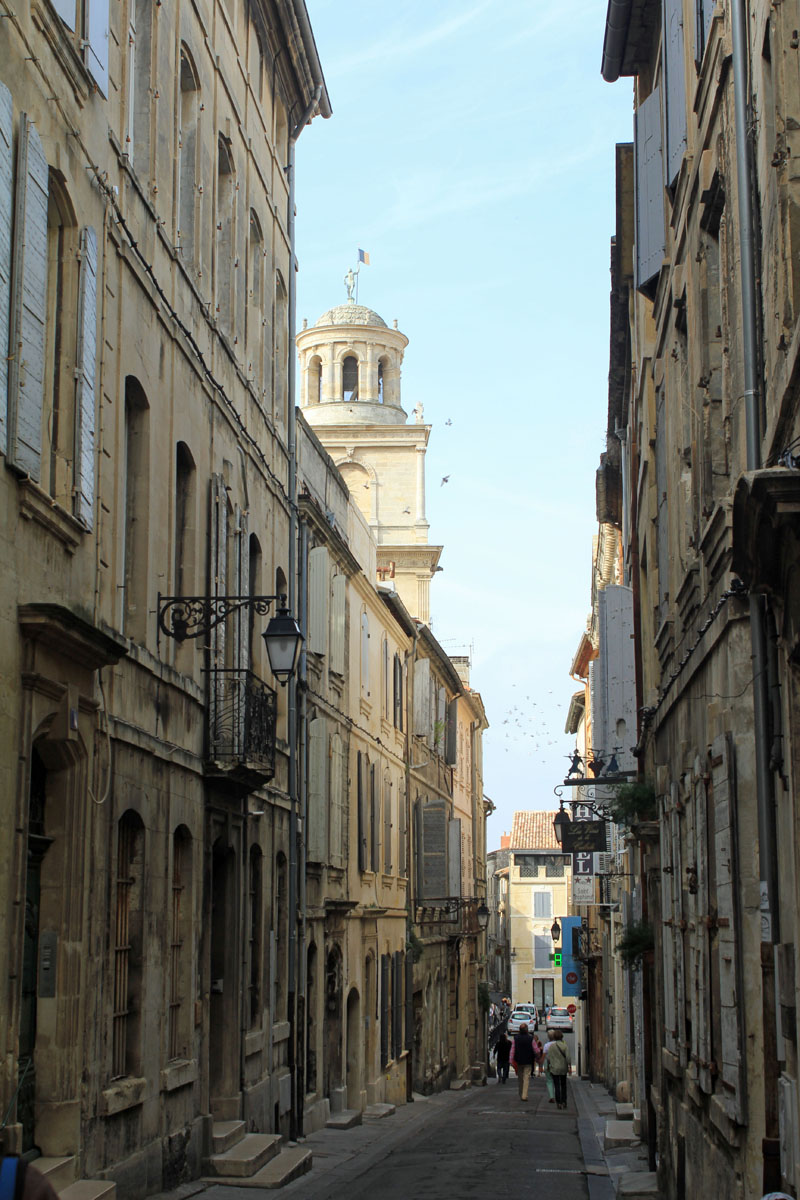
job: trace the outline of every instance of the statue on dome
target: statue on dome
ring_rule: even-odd
[[[354,302],[354,295],[356,283],[356,276],[352,268],[349,268],[344,278],[345,286],[346,284],[348,302]]]

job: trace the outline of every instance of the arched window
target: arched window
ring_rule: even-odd
[[[251,1029],[260,1027],[262,1011],[262,946],[263,942],[262,921],[263,902],[262,895],[263,884],[262,875],[262,852],[256,844],[250,849],[249,866],[249,978],[248,986],[249,1000],[249,1024]]]
[[[246,327],[245,332],[248,362],[248,374],[255,382],[260,393],[263,388],[264,378],[264,322],[263,311],[265,256],[264,243],[261,225],[255,211],[251,208],[249,223],[248,269],[247,289],[248,297]]]
[[[195,496],[196,476],[195,465],[190,451],[184,442],[178,442],[176,450],[174,561],[174,596],[185,596],[193,594],[194,586],[195,531]]]
[[[192,916],[192,838],[187,828],[181,824],[175,831],[173,838],[172,883],[171,887],[170,978],[170,995],[168,1021],[168,1058],[172,1060],[190,1058],[190,1039]]]
[[[114,981],[112,1031],[112,1078],[141,1074],[141,1061],[144,901],[144,826],[138,814],[130,810],[121,817],[117,827],[116,898],[114,949]]]
[[[384,360],[380,359],[378,363],[378,403],[385,403],[384,380]]]
[[[274,347],[274,376],[273,387],[275,420],[285,428],[287,416],[288,362],[288,299],[286,287],[279,271],[276,276],[275,288]]]
[[[124,493],[125,498],[122,560],[123,632],[141,643],[145,640],[147,623],[149,490],[150,453],[149,448],[149,406],[143,388],[133,376],[127,376],[125,383],[125,400]]]
[[[234,164],[229,141],[220,134],[218,141],[218,157],[216,219],[216,314],[221,329],[228,335],[232,334],[234,321],[233,304],[233,268],[235,252],[236,208],[236,185]]]
[[[345,402],[358,400],[358,361],[356,357],[352,355],[348,355],[343,359],[342,370],[342,398]]]
[[[180,56],[180,126],[178,140],[178,167],[177,242],[186,266],[194,266],[198,261],[197,245],[198,211],[201,197],[197,187],[200,110],[200,92],[198,76],[187,49],[182,46]]]
[[[261,582],[262,566],[262,553],[259,541],[255,534],[250,534],[248,547],[249,561],[249,596],[263,595]],[[252,668],[257,674],[260,663],[260,652],[263,644],[260,635],[260,631],[256,627],[256,616],[252,606],[249,611],[249,661]]]

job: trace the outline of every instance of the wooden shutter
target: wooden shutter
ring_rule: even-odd
[[[367,852],[368,844],[368,821],[366,788],[364,776],[365,770],[365,759],[361,752],[358,752],[357,761],[357,783],[358,863],[359,871],[367,871],[368,856]]]
[[[445,687],[442,686],[437,689],[436,700],[437,698],[436,708],[434,716],[435,723],[432,732],[431,744],[436,746],[440,754],[444,755],[444,749],[446,726],[446,710],[447,700]]]
[[[328,764],[328,747],[327,722],[324,717],[319,717],[309,723],[309,748],[308,829],[307,834],[308,856],[310,861],[323,863],[328,861],[328,782],[327,778]]]
[[[450,701],[447,706],[447,712],[445,738],[445,760],[448,765],[454,766],[457,761],[457,727],[458,701],[457,698]]]
[[[344,776],[345,764],[343,743],[338,733],[334,733],[331,739],[330,754],[330,814],[329,849],[331,865],[342,868],[346,862],[347,829],[346,824],[347,811],[345,803]]]
[[[738,940],[739,920],[739,871],[737,837],[737,808],[736,785],[732,741],[729,734],[718,735],[712,744],[711,756],[714,814],[714,843],[718,928],[716,938],[716,947],[720,992],[721,1059],[722,1097],[727,1114],[736,1123],[742,1125],[746,1123],[746,1076],[748,1057],[744,1043],[745,1023],[742,1018],[744,1001]]]
[[[392,786],[388,774],[384,777],[383,794],[383,815],[384,871],[388,873],[392,871],[392,830],[393,824],[392,815]]]
[[[324,655],[328,652],[328,603],[330,583],[329,550],[322,545],[311,550],[309,554],[308,595],[308,648],[311,652]]]
[[[13,195],[13,103],[9,89],[0,81],[0,454],[7,454],[7,414],[9,361],[8,356],[11,277]]]
[[[109,23],[109,0],[85,0],[86,65],[103,98],[108,97]]]
[[[97,351],[97,278],[98,270],[97,237],[93,228],[85,227],[81,233],[81,248],[79,276],[75,442],[75,479],[74,514],[88,529],[92,529],[93,519],[95,464],[94,459],[95,413],[95,382]]]
[[[407,818],[406,793],[404,785],[400,783],[398,790],[398,804],[397,808],[398,818],[397,874],[402,877],[407,877]]]
[[[657,88],[639,106],[635,115],[635,163],[636,273],[635,282],[637,289],[644,291],[651,290],[660,270],[665,251],[661,117],[661,90]]]
[[[695,0],[695,63],[699,70],[708,40],[712,20],[716,6],[716,0]]]
[[[553,969],[553,964],[550,956],[552,952],[552,940],[549,935],[534,935],[534,969]]]
[[[370,818],[370,865],[373,872],[380,872],[380,795],[377,787],[376,770],[376,764],[370,764],[369,786],[370,794],[369,798]]]
[[[331,638],[331,650],[330,667],[332,671],[340,675],[344,675],[345,655],[345,614],[346,576],[342,574],[335,574],[332,581]]]
[[[227,535],[226,491],[223,475],[214,473],[210,482],[209,539],[209,596],[214,598],[226,595]],[[224,675],[212,673],[210,677],[209,698],[209,720],[211,729],[215,731],[221,707],[224,703],[225,692]],[[209,637],[211,668],[223,668],[225,664],[225,621],[211,629]]]
[[[421,835],[422,887],[420,893],[422,899],[440,899],[448,896],[447,858],[447,810],[444,801],[432,801],[421,806]]]
[[[664,1043],[667,1050],[673,1055],[677,1054],[676,1001],[675,982],[675,927],[672,921],[673,907],[672,891],[675,879],[674,866],[672,862],[672,840],[670,831],[666,821],[662,821],[660,827],[661,865],[661,914],[664,920],[669,920],[671,924],[663,926],[662,941],[664,1004]]]
[[[40,478],[41,438],[44,380],[48,229],[47,224],[49,175],[48,166],[37,131],[26,113],[21,113],[16,172],[17,185],[15,209],[9,344],[8,411],[8,459],[38,482]]]
[[[415,661],[414,668],[414,691],[413,704],[414,720],[413,733],[427,738],[429,734],[431,701],[431,688],[430,659],[422,658]]]
[[[657,523],[657,559],[659,610],[659,624],[665,620],[668,611],[669,589],[669,512],[667,500],[668,479],[667,475],[668,430],[667,425],[665,395],[663,385],[656,395],[656,435],[655,448]]]
[[[393,693],[394,727],[402,732],[404,726],[403,717],[403,682],[402,663],[400,657],[396,654],[393,661]]]
[[[381,955],[380,972],[381,1005],[380,1014],[380,1046],[381,1064],[384,1068],[389,1063],[390,1003],[389,984],[390,976],[390,955]]]
[[[367,612],[362,612],[360,622],[360,654],[361,688],[362,696],[370,697],[370,668],[369,645],[370,638],[369,619]]]
[[[249,521],[247,511],[237,507],[236,513],[237,547],[237,595],[242,596],[250,596]],[[250,669],[250,627],[253,616],[250,609],[240,609],[237,615],[237,667],[243,671]]]
[[[413,957],[409,952],[405,957],[405,1050],[411,1050],[414,1038],[413,983],[414,964]]]
[[[392,958],[392,1058],[398,1060],[402,1051],[402,984],[403,979],[402,962],[402,955],[400,951],[394,951]]]
[[[671,188],[677,177],[686,148],[686,107],[683,23],[683,0],[664,0],[664,25],[663,52],[665,83],[664,95],[665,99],[664,125],[665,129],[665,150],[664,161],[666,186]]]
[[[450,819],[448,826],[448,890],[447,895],[453,897],[460,897],[462,893],[461,860],[461,819]]]
[[[75,0],[52,0],[53,6],[60,19],[61,19],[70,31],[74,31],[75,27],[75,15],[76,9]]]

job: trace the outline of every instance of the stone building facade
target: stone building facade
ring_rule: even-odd
[[[625,582],[634,592],[639,720],[636,749],[643,779],[651,781],[658,806],[658,837],[644,841],[638,870],[644,913],[653,929],[653,962],[643,956],[644,1037],[636,1055],[643,1083],[643,1120],[664,1196],[677,1197],[713,1189],[746,1200],[780,1186],[795,1195],[800,1184],[798,1136],[797,971],[798,897],[796,765],[797,389],[798,315],[795,151],[798,103],[797,5],[635,0],[609,6],[603,55],[604,78],[634,77],[634,145],[617,147],[617,222],[612,249],[611,356],[608,443],[599,474],[598,515],[622,531]]]

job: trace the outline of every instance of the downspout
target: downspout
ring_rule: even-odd
[[[301,119],[289,135],[287,164],[288,202],[287,226],[289,241],[287,412],[289,520],[288,599],[290,612],[297,612],[298,585],[297,570],[298,509],[297,504],[297,430],[295,400],[296,374],[296,276],[295,145],[305,126],[315,115],[324,87],[320,82]],[[290,804],[288,904],[289,945],[288,950],[288,1015],[289,1029],[288,1062],[291,1080],[290,1141],[295,1141],[297,1136],[296,1009],[297,953],[298,821],[297,710],[297,681],[291,676],[288,682],[289,798]]]
[[[411,756],[413,752],[412,733],[413,707],[413,681],[418,639],[418,631],[415,625],[410,654],[406,653],[406,726],[405,751],[406,856],[407,886],[407,943],[414,930],[415,902],[415,886],[413,848],[414,844],[413,809],[411,798]],[[405,1025],[407,1049],[406,1102],[413,1102],[413,987],[408,986],[409,979],[413,982],[413,952],[412,965],[406,976],[406,1002]]]
[[[297,1076],[298,1082],[297,1135],[300,1139],[304,1136],[304,1099],[306,1091],[306,1073],[308,1025],[307,1000],[307,915],[306,880],[308,792],[308,729],[307,706],[307,656],[304,642],[299,663],[299,732],[301,775],[300,798],[299,864],[300,940],[298,998],[298,1057]],[[308,602],[306,580],[306,566],[308,559],[308,529],[305,522],[300,523],[299,597],[300,628],[306,629],[308,621]]]
[[[778,873],[773,785],[770,767],[769,720],[770,707],[765,602],[762,595],[749,593],[749,614],[752,654],[758,831],[762,985],[762,1024],[765,1040],[774,1041],[776,1006],[774,990],[775,957],[780,939],[778,896]],[[761,467],[761,439],[759,418],[757,316],[754,227],[750,153],[748,134],[748,62],[747,15],[743,0],[734,0],[731,6],[740,261],[742,292],[743,372],[746,431],[746,465],[749,473]],[[780,1185],[771,1181],[778,1128],[776,1119],[777,1074],[768,1062],[764,1074],[764,1099],[765,1109],[763,1178],[764,1190]]]

